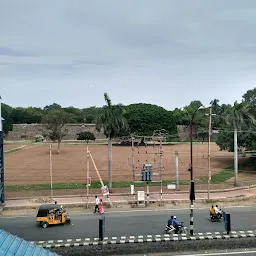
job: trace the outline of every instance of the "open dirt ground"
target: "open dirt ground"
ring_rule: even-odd
[[[49,145],[36,145],[25,147],[19,151],[5,156],[5,185],[49,184],[50,180],[49,163]],[[57,154],[56,145],[53,145],[52,155],[53,171],[53,183],[81,182],[85,182],[86,178],[86,145],[72,145],[62,144],[60,155]],[[187,170],[190,162],[190,149],[189,144],[181,144],[177,145],[169,145],[163,146],[163,180],[175,180],[175,152],[179,153],[179,175],[181,180],[188,180],[190,176]],[[113,181],[133,181],[132,160],[132,147],[113,146]],[[144,163],[151,163],[154,170],[159,170],[160,166],[159,147],[148,146],[146,147],[142,146],[134,149],[134,165],[138,176]],[[207,149],[207,144],[194,144],[193,148],[194,170],[195,179],[206,177],[208,172],[207,161],[208,156]],[[107,145],[89,145],[89,149],[93,157],[97,167],[103,180],[107,180],[108,174],[108,150]],[[211,164],[212,174],[220,171],[226,167],[232,165],[233,159],[232,153],[219,151],[219,147],[213,144],[211,147]],[[90,176],[93,181],[99,181],[91,161],[90,160]],[[6,145],[7,148],[12,145]]]
[[[9,144],[4,144],[4,151],[6,152],[10,150],[18,148],[28,146],[26,144],[18,143],[11,143]]]

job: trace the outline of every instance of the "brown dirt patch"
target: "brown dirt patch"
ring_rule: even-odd
[[[49,184],[50,180],[49,169],[49,145],[35,145],[26,147],[22,150],[5,157],[5,185]],[[79,182],[84,182],[86,179],[86,145],[69,145],[63,144],[59,156],[56,152],[56,145],[53,146],[53,183]],[[189,180],[189,174],[188,170],[190,158],[189,144],[183,144],[181,145],[169,145],[163,146],[163,150],[164,154],[163,159],[164,166],[163,177],[164,180],[175,180],[175,151],[179,152],[179,164],[180,180]],[[131,147],[127,147],[113,146],[113,181],[133,181],[132,162],[131,156],[132,152]],[[158,153],[158,147],[148,146],[144,147],[135,148],[134,153],[134,161],[138,174],[145,162],[152,163],[155,169],[159,169],[160,165],[160,159]],[[194,171],[195,179],[205,177],[207,177],[207,144],[195,144],[193,148],[194,150]],[[108,161],[107,150],[107,145],[92,145],[88,147],[91,152],[103,180],[107,180],[108,174],[107,159]],[[211,162],[212,174],[213,174],[232,164],[232,153],[224,152],[220,152],[217,145],[211,145],[211,151],[212,155]],[[90,161],[90,175],[93,181],[98,181],[96,173]]]
[[[11,144],[4,144],[4,150],[5,152],[10,150],[24,146],[27,146],[25,144],[19,143],[15,144],[17,143],[13,143]]]

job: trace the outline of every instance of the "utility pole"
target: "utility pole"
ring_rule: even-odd
[[[132,139],[132,161],[133,177],[133,185],[134,187],[135,188],[135,178],[136,180],[135,171],[134,154],[134,142],[135,138],[134,137],[130,138]],[[133,190],[133,196],[134,202],[135,204],[136,200],[135,190],[134,188]]]
[[[162,159],[163,152],[162,147],[162,141],[163,137],[161,133],[160,140],[160,171],[161,185],[161,189],[160,193],[161,197],[161,206],[163,203],[163,189],[162,174],[162,164],[163,166]]]
[[[238,150],[237,135],[238,129],[237,131],[237,127],[235,124],[234,129],[234,170],[235,174],[234,181],[234,186],[238,186]]]
[[[179,164],[178,166],[179,162],[179,157],[178,152],[175,152],[175,162],[176,176],[176,190],[179,190]]]
[[[208,136],[208,176],[207,193],[207,199],[209,202],[210,198],[210,191],[211,175],[211,150],[210,146],[212,133],[212,116],[214,116],[217,114],[212,114],[212,105],[210,106],[210,110],[209,114],[205,114],[208,115],[209,115],[209,119]]]
[[[87,210],[89,207],[89,156],[90,158],[88,145],[87,143],[87,180],[86,184],[87,192]]]
[[[53,177],[52,168],[52,145],[51,143],[49,147],[50,157],[50,183],[51,195],[51,199],[53,199],[53,179],[52,175]]]
[[[190,174],[190,195],[189,193],[190,201],[190,235],[192,235],[194,234],[193,229],[194,231],[194,206],[193,202],[195,199],[195,187],[193,177],[193,122],[196,115],[197,111],[204,108],[205,107],[201,106],[200,107],[196,109],[190,119],[190,170],[189,168]]]

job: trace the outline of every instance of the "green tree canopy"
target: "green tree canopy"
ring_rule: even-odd
[[[161,107],[154,105],[141,103],[139,104],[132,104],[125,107],[126,112],[125,113],[125,117],[128,123],[129,127],[131,133],[135,133],[138,135],[144,135],[151,136],[155,130],[165,129],[169,134],[176,134],[177,132],[176,126],[173,114],[171,111],[168,111]]]
[[[13,125],[13,121],[11,117],[12,108],[8,105],[4,104],[2,104],[2,110],[1,108],[2,116],[5,120],[4,122],[3,120],[3,130],[5,134],[9,134],[7,133],[12,130]]]
[[[243,146],[241,145],[246,145],[247,148],[251,148],[253,141],[250,142],[250,138],[255,137],[249,130],[254,131],[255,129],[254,120],[255,122],[255,117],[250,113],[249,106],[245,102],[241,103],[235,102],[233,106],[225,108],[225,109],[221,116],[222,122],[219,127],[219,132],[217,136],[216,141],[217,145],[219,146],[221,150],[227,150],[233,153],[234,149],[234,140],[233,136],[234,130],[240,131],[237,139],[238,143],[238,147]]]

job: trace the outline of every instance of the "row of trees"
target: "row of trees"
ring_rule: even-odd
[[[224,104],[220,105],[218,100],[216,99],[211,102],[212,112],[217,115],[212,118],[212,126],[214,130],[219,130],[219,134],[216,137],[216,141],[222,150],[234,151],[234,141],[232,133],[235,129],[239,131],[238,142],[238,146],[246,145],[247,149],[254,150],[256,145],[255,138],[255,125],[247,120],[253,120],[256,115],[256,88],[246,92],[243,96],[242,103],[235,102],[233,106]],[[188,113],[192,113],[203,104],[199,101],[193,101],[182,109],[177,108],[172,111],[168,111],[161,107],[149,104],[133,104],[126,106],[121,105],[113,106],[116,112],[116,107],[124,119],[124,123],[126,128],[121,131],[118,136],[133,134],[151,136],[155,130],[164,129],[172,136],[173,140],[178,140],[176,125],[189,125],[190,122]],[[12,128],[12,124],[33,123],[48,123],[53,133],[50,137],[57,137],[53,134],[57,132],[53,128],[58,121],[64,127],[64,123],[97,123],[105,112],[105,107],[98,108],[94,107],[79,109],[72,107],[63,108],[59,105],[55,103],[42,109],[33,107],[23,108],[14,108],[2,103],[2,114],[5,119],[3,126],[6,135]],[[202,140],[207,139],[208,131],[208,124],[209,120],[206,115],[210,112],[207,108],[198,112],[194,120],[194,125],[197,132],[198,138]],[[106,105],[112,104],[107,95],[105,95]]]
[[[7,133],[12,130],[12,125],[25,123],[29,124],[34,123],[43,123],[49,113],[57,113],[61,112],[63,117],[65,116],[65,122],[72,123],[96,123],[98,119],[104,112],[104,107],[99,108],[95,107],[92,107],[84,109],[78,109],[73,107],[63,108],[59,105],[54,103],[52,105],[44,107],[43,109],[30,107],[28,108],[13,108],[5,104],[2,104],[2,114],[5,119],[4,126],[4,132]],[[117,105],[124,110],[124,117],[129,127],[126,132],[131,133],[135,133],[139,135],[148,135],[152,134],[154,130],[163,128],[171,134],[176,133],[176,127],[173,112],[158,106],[149,104],[132,104],[127,106]]]

